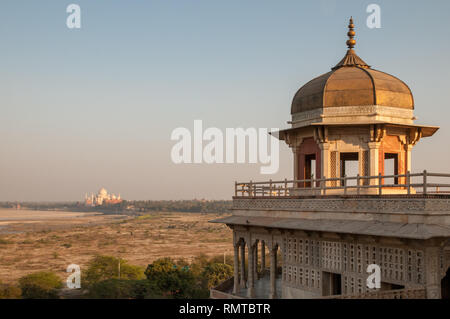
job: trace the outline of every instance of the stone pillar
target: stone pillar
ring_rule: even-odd
[[[321,178],[330,178],[330,149],[330,144],[328,143],[320,143],[319,146],[321,150],[321,164],[320,162],[321,168]],[[318,162],[316,165],[319,164]],[[328,185],[323,185],[326,186]]]
[[[275,278],[277,278],[278,274],[277,272],[278,266],[278,245],[275,253]]]
[[[266,266],[265,257],[265,241],[262,241],[261,244],[261,273],[263,277],[264,275]]]
[[[406,150],[406,159],[405,168],[405,172],[410,171],[411,173],[411,153],[413,146],[414,145],[409,144],[405,146]]]
[[[293,155],[293,160],[294,164],[293,171],[294,174],[293,179],[296,180],[298,179],[298,168],[299,164],[298,162],[299,160],[298,147],[294,147],[296,146],[292,147]],[[293,186],[296,187],[296,185]]]
[[[276,291],[276,256],[277,250],[275,249],[271,249],[270,252],[270,293],[269,298],[271,299],[275,299],[277,298]]]
[[[248,282],[247,286],[248,292],[248,297],[250,298],[254,298],[254,246],[252,246],[250,242],[248,245]]]
[[[368,143],[369,151],[369,175],[372,176],[378,176],[379,172],[379,152],[380,144],[382,143],[376,142],[370,142]],[[370,181],[370,185],[378,185],[378,179],[371,179]]]
[[[427,247],[425,250],[425,269],[426,289],[426,293],[427,299],[441,299],[441,280],[439,263],[440,251],[440,247]]]
[[[234,248],[234,279],[233,294],[237,294],[239,290],[239,243],[235,243]]]
[[[256,241],[255,246],[254,263],[254,279],[257,280],[258,280],[258,249],[259,243],[260,242]]]
[[[242,242],[240,244],[241,257],[240,264],[240,284],[241,288],[245,288],[246,287],[245,270],[245,244],[246,243]]]

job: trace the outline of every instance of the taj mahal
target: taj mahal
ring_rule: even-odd
[[[122,200],[120,194],[116,196],[115,194],[109,194],[105,188],[101,188],[95,196],[92,192],[90,196],[87,195],[89,194],[85,194],[85,198],[84,202],[86,206],[97,206],[105,204],[113,204],[122,202]]]

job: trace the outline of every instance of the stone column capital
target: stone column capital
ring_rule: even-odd
[[[243,241],[244,241],[242,237],[240,237],[240,236],[234,229],[233,232],[233,245],[238,247],[241,245],[242,245]]]
[[[324,143],[319,143],[319,148],[322,150],[329,150],[330,148],[330,143],[328,142],[322,142]]]
[[[381,142],[368,142],[368,145],[369,149],[379,149],[381,145]]]

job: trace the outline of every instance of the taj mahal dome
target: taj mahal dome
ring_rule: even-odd
[[[105,204],[113,204],[122,202],[122,200],[120,194],[118,195],[113,194],[109,194],[105,188],[101,188],[95,196],[92,192],[90,196],[87,195],[89,194],[85,194],[85,198],[84,202],[86,206],[99,206]]]

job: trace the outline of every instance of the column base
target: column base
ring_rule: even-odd
[[[240,289],[239,285],[235,285],[233,289],[233,292],[231,292],[235,295],[237,295]]]
[[[433,286],[427,286],[426,289],[426,298],[429,299],[441,299],[441,291],[440,287],[436,285],[431,285]]]

